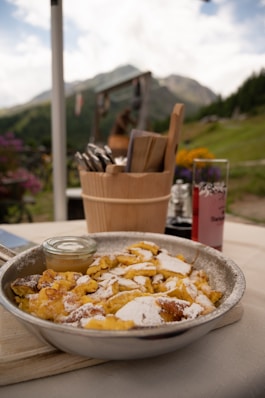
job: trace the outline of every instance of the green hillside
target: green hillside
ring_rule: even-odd
[[[238,215],[241,215],[239,207],[232,205],[241,202],[251,196],[264,199],[263,208],[265,205],[265,154],[264,150],[265,146],[265,113],[255,116],[249,117],[244,120],[222,120],[218,122],[204,124],[200,122],[185,123],[182,129],[181,141],[180,148],[190,148],[206,147],[214,154],[216,158],[225,158],[229,159],[230,165],[229,181],[228,200],[228,212]],[[265,223],[265,218],[258,218],[254,217],[249,214],[248,219],[258,223]]]
[[[229,159],[232,164],[235,164],[239,162],[264,159],[265,155],[264,151],[265,145],[265,113],[257,116],[248,117],[244,120],[232,120],[228,119],[210,123],[193,122],[184,124],[182,131],[182,141],[181,145],[187,145],[191,148],[205,146],[215,154],[219,158],[224,157]]]

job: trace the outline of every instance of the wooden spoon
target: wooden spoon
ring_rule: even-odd
[[[167,146],[166,146],[164,162],[164,170],[172,172],[172,180],[173,178],[175,162],[175,158],[179,142],[180,136],[180,129],[182,124],[184,112],[184,104],[176,103],[171,114]]]

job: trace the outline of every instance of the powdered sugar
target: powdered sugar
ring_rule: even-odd
[[[67,313],[70,313],[78,308],[79,304],[77,300],[77,299],[76,295],[71,292],[67,292],[64,296],[63,298],[63,302],[64,308]]]
[[[83,275],[77,279],[76,284],[78,286],[83,284],[87,284],[91,279],[89,275]]]
[[[192,304],[184,309],[183,313],[186,319],[194,319],[199,316],[202,312],[203,311],[203,307],[200,305],[196,303],[192,303]]]
[[[120,278],[122,277],[118,278],[117,279],[119,286],[124,287],[128,289],[137,289],[139,287],[138,283],[137,283],[134,281],[130,279],[124,278]]]
[[[164,251],[163,251],[157,255],[157,259],[158,259],[160,264],[157,269],[170,271],[172,272],[181,274],[186,275],[191,271],[191,265],[186,263],[183,261],[175,257],[170,256],[169,254]]]
[[[200,304],[200,305],[206,309],[213,309],[215,308],[213,304],[209,298],[205,295],[201,293],[202,294],[198,294],[198,296],[196,298],[196,303]]]
[[[152,252],[148,250],[139,248],[137,248],[136,247],[135,252],[141,257],[142,261],[150,261],[152,258]]]
[[[182,281],[185,286],[188,293],[192,298],[194,301],[198,293],[198,289],[197,288],[194,284],[194,283],[191,282],[189,278],[184,278]]]
[[[177,284],[178,278],[176,277],[169,279],[165,284],[166,289],[169,291],[175,289]]]
[[[138,297],[128,303],[119,310],[116,314],[117,317],[123,320],[131,320],[138,326],[149,326],[158,325],[164,323],[160,315],[161,308],[157,305],[155,297],[150,296],[144,297]]]
[[[144,286],[146,283],[146,277],[141,275],[137,275],[139,276],[136,276],[133,278],[136,283],[141,286]]]

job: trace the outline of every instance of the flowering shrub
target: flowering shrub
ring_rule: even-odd
[[[186,183],[192,183],[192,175],[193,161],[195,158],[204,159],[214,159],[215,157],[207,148],[201,147],[193,149],[190,150],[186,149],[182,149],[177,152],[176,159],[176,164],[174,178],[174,183],[178,179],[182,179]],[[203,168],[205,164],[201,163],[201,167]]]
[[[6,175],[10,171],[16,170],[19,166],[19,158],[18,154],[23,150],[23,144],[21,140],[16,138],[12,132],[8,132],[3,135],[0,135],[0,175]]]
[[[21,162],[20,155],[23,149],[23,144],[22,140],[16,138],[12,132],[8,132],[3,135],[0,135],[0,194],[2,197],[7,196],[15,189],[20,195],[27,191],[34,195],[40,191],[42,187],[41,181],[32,173],[26,169],[21,166]],[[12,184],[13,181],[16,184]]]

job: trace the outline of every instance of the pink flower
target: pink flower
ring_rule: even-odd
[[[21,180],[21,186],[27,191],[34,195],[38,193],[41,189],[42,188],[42,184],[40,180],[33,174],[26,170],[26,169],[21,168],[11,173],[10,178],[12,175],[12,178],[17,180]]]
[[[22,167],[21,163],[21,155],[23,151],[23,141],[15,137],[12,132],[7,132],[0,136],[0,182],[7,179],[11,180],[15,180],[16,185],[24,190],[29,192],[34,195],[40,191],[42,187],[41,181],[33,174],[26,169]],[[7,190],[5,184],[0,185],[1,190]]]

